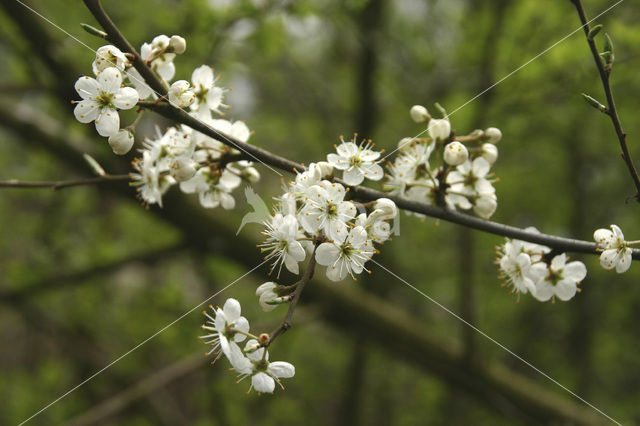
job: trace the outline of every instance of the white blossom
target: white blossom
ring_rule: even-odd
[[[143,60],[150,64],[151,68],[158,73],[158,74],[163,80],[168,81],[172,80],[175,74],[175,66],[173,62],[176,53],[167,52],[170,42],[170,38],[165,35],[159,35],[154,38],[151,43],[143,43],[140,51],[140,55]]]
[[[166,176],[161,169],[152,151],[143,151],[142,158],[138,158],[134,161],[133,165],[136,172],[132,173],[133,186],[135,186],[139,196],[146,204],[159,204],[162,208],[162,197],[174,182],[170,176]]]
[[[568,301],[577,293],[577,286],[586,276],[587,272],[586,267],[582,262],[576,261],[567,263],[567,255],[563,253],[554,257],[549,265],[545,275],[538,279],[535,285],[535,290],[532,294],[535,298],[543,302],[555,297],[563,301]]]
[[[382,179],[384,172],[381,166],[378,165],[376,161],[380,156],[380,152],[373,151],[371,142],[358,145],[352,141],[346,142],[342,139],[342,143],[336,147],[337,154],[332,153],[327,155],[327,160],[334,168],[344,171],[343,176],[344,181],[349,185],[359,185],[365,178],[376,181]]]
[[[245,360],[239,360],[237,355],[234,367],[240,374],[240,380],[251,376],[251,385],[249,391],[254,388],[257,392],[264,393],[272,393],[275,389],[275,384],[278,383],[283,390],[284,388],[280,381],[281,378],[292,378],[295,374],[295,368],[292,364],[282,361],[270,362],[268,353],[263,346],[254,351],[250,351],[256,345],[257,341],[253,340],[249,340],[246,344],[245,349],[246,356]]]
[[[171,85],[168,91],[169,102],[179,108],[184,108],[192,104],[196,99],[195,93],[191,90],[191,86],[189,82],[185,80],[178,80]]]
[[[260,244],[261,251],[268,253],[265,258],[270,260],[273,259],[272,271],[279,266],[278,271],[278,276],[283,263],[290,272],[296,274],[300,273],[298,263],[304,260],[306,256],[301,243],[296,240],[298,233],[298,222],[294,215],[288,215],[284,216],[278,213],[264,223],[267,229],[263,233],[267,238],[264,243]]]
[[[448,164],[452,166],[457,166],[462,164],[466,162],[469,156],[469,153],[466,147],[461,143],[457,141],[453,141],[444,147],[444,161]]]
[[[124,71],[126,64],[129,62],[125,55],[116,47],[112,45],[107,45],[99,48],[96,52],[96,56],[92,66],[93,73],[97,75],[106,68],[113,67],[117,68],[120,72]]]
[[[316,260],[320,265],[327,266],[326,274],[329,279],[333,281],[339,281],[345,278],[348,274],[353,277],[354,273],[359,275],[364,269],[364,264],[374,255],[373,246],[369,240],[366,230],[361,226],[356,226],[350,230],[348,237],[345,233],[340,239],[337,239],[332,242],[326,242],[319,245],[316,252]]]
[[[525,294],[529,292],[534,294],[536,290],[535,283],[546,274],[547,270],[546,266],[543,262],[533,263],[529,254],[523,251],[523,246],[521,241],[517,240],[508,240],[502,248],[502,255],[499,261],[500,270],[506,277],[507,281],[512,287],[512,291],[519,294],[521,293]]]
[[[217,353],[216,360],[224,353],[232,362],[232,347],[231,342],[241,342],[245,340],[247,336],[242,333],[248,333],[250,328],[247,319],[241,315],[241,305],[236,299],[228,298],[222,308],[215,309],[210,305],[213,312],[213,316],[209,315],[206,311],[202,311],[206,318],[206,322],[201,328],[212,333],[200,337],[205,340],[205,343],[212,345],[212,349],[206,354]]]
[[[613,224],[610,226],[611,230],[603,229],[599,229],[594,232],[594,239],[599,250],[603,250],[600,256],[600,264],[607,270],[615,269],[617,273],[624,273],[629,269],[632,259],[632,249],[628,247],[627,243],[621,230],[617,225]]]
[[[74,114],[77,120],[83,123],[95,122],[96,129],[101,136],[107,137],[116,134],[120,127],[120,120],[117,109],[131,109],[137,104],[138,94],[135,89],[128,87],[120,87],[122,83],[122,74],[118,69],[112,67],[102,70],[96,79],[86,76],[80,77],[75,84],[76,91],[82,98],[74,109]]]
[[[347,222],[351,220],[355,217],[356,211],[355,205],[349,201],[344,201],[344,197],[346,192],[342,185],[324,180],[318,185],[314,185],[308,188],[304,200],[305,204],[300,213],[300,221],[305,230],[311,234],[315,234],[318,230],[322,230],[327,237],[336,240],[344,239],[348,231]]]
[[[198,112],[199,117],[210,117],[212,111],[220,115],[223,114],[222,109],[228,107],[223,103],[223,99],[226,89],[216,86],[215,83],[219,77],[215,77],[212,68],[206,65],[202,65],[193,71],[191,81],[194,86],[194,92],[198,101],[191,104],[191,109]]]

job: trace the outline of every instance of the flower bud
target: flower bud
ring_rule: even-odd
[[[496,146],[494,144],[490,143],[486,143],[482,145],[482,156],[490,165],[494,164],[498,157],[498,150]]]
[[[189,82],[185,80],[178,80],[172,84],[168,92],[168,96],[170,103],[180,108],[184,108],[190,105],[195,101],[196,97],[195,93],[191,90],[191,86]]]
[[[97,75],[106,68],[114,67],[121,71],[124,70],[128,60],[124,54],[116,47],[112,45],[106,45],[99,48],[96,52],[96,56],[94,61],[92,64],[92,71]]]
[[[398,142],[398,149],[402,149],[411,145],[414,141],[414,139],[412,138],[407,137],[402,139]]]
[[[129,152],[132,147],[134,143],[134,136],[131,132],[127,130],[121,129],[117,133],[113,135],[108,138],[108,142],[113,151],[117,155],[124,155]]]
[[[258,171],[253,167],[246,167],[242,172],[242,177],[251,183],[255,183],[259,181],[260,177],[260,175]]]
[[[272,304],[267,302],[274,302],[278,299],[278,295],[275,290],[278,286],[272,282],[267,282],[257,287],[256,294],[259,298],[259,303],[263,310],[267,312],[274,310],[277,306],[276,304]]]
[[[175,158],[170,164],[170,173],[173,178],[178,182],[186,181],[192,178],[196,173],[196,163],[192,159],[188,157],[181,156]]]
[[[444,151],[444,161],[448,164],[452,166],[457,166],[462,164],[466,162],[468,158],[469,154],[467,148],[461,143],[457,141],[453,141],[445,146]]]
[[[485,137],[489,143],[497,143],[501,140],[502,136],[501,132],[498,128],[492,127],[485,129]]]
[[[182,37],[177,35],[173,35],[170,39],[169,44],[170,49],[175,53],[178,54],[183,54],[186,49],[186,40]]]
[[[269,291],[273,292],[274,290],[277,286],[278,285],[273,282],[266,282],[259,286],[256,290],[256,296],[260,297],[265,292]]]
[[[431,120],[431,116],[428,111],[424,106],[420,105],[413,105],[410,110],[410,115],[413,120],[417,123],[427,122]]]
[[[331,176],[333,173],[333,164],[332,166],[329,162],[323,161],[319,161],[316,165],[318,171],[320,175],[320,178],[325,178]]]
[[[269,342],[270,338],[269,339],[269,334],[265,333],[263,333],[259,335],[259,343],[262,345],[266,344]]]
[[[429,123],[429,128],[428,128],[430,136],[434,140],[444,140],[448,138],[451,132],[451,127],[449,121],[446,119],[432,119]]]
[[[157,36],[152,40],[151,44],[154,49],[164,50],[169,46],[170,38],[163,34]]]
[[[392,200],[385,198],[379,198],[374,204],[374,210],[369,217],[369,219],[374,221],[392,219],[397,216],[397,209],[396,205]]]

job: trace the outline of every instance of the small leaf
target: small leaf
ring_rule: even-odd
[[[587,103],[594,107],[602,112],[606,112],[607,110],[606,106],[602,104],[597,100],[589,95],[582,93],[583,98],[585,99]]]
[[[100,38],[105,39],[107,38],[107,33],[92,26],[81,22],[80,26],[87,32],[92,35],[96,36]]]
[[[100,176],[104,176],[107,174],[104,170],[95,159],[88,154],[84,153],[83,156],[85,160],[94,172],[95,173]]]
[[[597,25],[591,28],[588,34],[588,39],[593,40],[596,35],[600,32],[603,27],[602,23]]]
[[[448,115],[445,109],[437,102],[435,104],[436,107],[442,115],[442,118],[446,118],[445,119],[449,116]]]
[[[607,32],[606,34],[605,32],[604,39],[604,52],[602,53],[609,52],[613,54],[613,44],[611,39]]]

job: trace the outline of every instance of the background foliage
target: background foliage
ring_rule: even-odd
[[[390,152],[400,138],[423,130],[407,116],[410,105],[439,102],[451,111],[580,25],[570,2],[437,0],[365,1],[141,1],[105,3],[113,19],[136,47],[158,34],[180,34],[188,40],[187,53],[178,58],[176,79],[189,78],[194,67],[208,63],[222,74],[221,85],[229,87],[230,118],[243,119],[256,131],[250,142],[304,163],[321,160],[341,136],[359,132]],[[0,199],[0,395],[0,424],[16,424],[245,272],[245,268],[216,253],[192,246],[173,224],[139,206],[132,194],[127,200],[95,186],[53,192],[45,190],[4,190]],[[508,407],[497,409],[385,349],[386,341],[365,339],[346,324],[339,327],[325,323],[304,296],[296,325],[272,350],[272,358],[292,361],[298,375],[277,396],[245,394],[248,382],[236,386],[224,363],[209,368],[199,354],[206,349],[197,338],[202,318],[195,312],[42,414],[34,423],[63,423],[174,363],[189,361],[198,367],[142,395],[102,422],[106,424],[285,424],[303,421],[308,424],[523,424],[530,421]],[[381,262],[613,417],[626,422],[639,422],[640,340],[637,330],[640,294],[638,265],[622,276],[602,271],[595,257],[580,257],[590,270],[580,293],[570,303],[542,304],[526,296],[518,301],[499,285],[492,247],[503,239],[443,223],[401,215],[401,235],[384,246]],[[609,120],[581,100],[581,91],[601,98],[598,77],[581,31],[450,117],[459,133],[495,125],[504,131],[497,169],[499,206],[493,220],[519,226],[534,226],[548,233],[590,240],[594,229],[618,223],[629,239],[637,239],[638,204],[624,202],[633,192]],[[0,21],[0,104],[14,109],[29,105],[59,122],[73,138],[91,141],[79,147],[99,157],[108,153],[108,144],[89,127],[76,122],[59,94],[73,96],[72,85],[81,72],[89,74],[93,53],[43,21],[31,16],[55,42],[50,53],[79,74],[62,76],[51,69],[20,30],[21,26],[4,3]],[[504,365],[541,383],[549,393],[564,396],[561,390],[394,279],[372,265],[373,276],[334,285],[372,290],[447,342],[465,342],[476,357]],[[612,83],[633,156],[640,157],[640,96],[640,10],[626,1],[599,20],[615,41],[616,59]],[[88,176],[90,171],[71,170],[56,156],[37,148],[39,141],[0,122],[0,179],[47,180]],[[95,23],[82,4],[57,1],[29,1],[31,6],[94,49],[102,43],[79,29],[79,22]],[[232,295],[240,300],[249,319],[262,318],[268,330],[284,313],[261,314],[254,293],[266,270],[246,278],[212,302],[221,303]],[[280,181],[268,169],[260,168],[263,178],[256,190],[266,199],[279,193]],[[235,230],[248,206],[240,199],[234,212],[207,212]],[[608,6],[609,1],[585,1],[591,17]],[[158,118],[146,115],[139,135],[150,134]],[[241,232],[250,237],[261,229],[251,224]],[[201,229],[202,239],[214,237],[217,229]]]

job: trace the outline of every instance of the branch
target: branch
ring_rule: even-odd
[[[277,328],[269,335],[269,339],[266,346],[268,346],[280,335],[287,331],[292,325],[291,321],[297,304],[306,285],[310,281],[313,276],[316,264],[315,255],[317,244],[314,249],[304,274],[300,281],[298,283],[292,297],[288,311],[281,325]]]
[[[589,37],[590,29],[581,1],[582,0],[570,0],[574,5],[577,11],[590,49],[601,79],[607,103],[607,108],[602,112],[610,117],[612,123],[614,128],[622,151],[622,157],[627,167],[636,188],[636,195],[633,197],[640,203],[640,179],[631,158],[626,141],[626,134],[623,130],[616,108],[614,99],[610,85],[610,78],[611,68],[605,66],[599,53],[593,37]]]
[[[45,181],[29,182],[12,179],[8,181],[0,181],[0,188],[49,188],[53,191],[69,187],[87,185],[92,185],[116,181],[128,180],[132,179],[129,174],[120,174],[118,175],[106,175],[97,177],[63,181]]]
[[[519,228],[481,219],[462,213],[440,207],[425,204],[394,196],[364,187],[358,186],[351,188],[358,197],[371,202],[379,198],[388,198],[394,201],[399,208],[408,210],[468,227],[506,237],[514,238],[548,246],[554,249],[562,251],[598,254],[595,243],[543,234],[534,234]],[[188,126],[227,145],[237,149],[261,163],[291,172],[305,172],[305,167],[301,164],[290,160],[253,145],[239,141],[220,132],[203,122],[193,117],[183,110],[172,106],[167,102],[161,100],[153,102],[139,102],[138,106],[152,110],[169,119]],[[100,5],[99,0],[83,0],[87,6],[109,35],[110,39],[118,48],[137,55],[129,43],[109,18]],[[153,80],[147,80],[148,84],[159,81],[157,76],[153,72],[142,60],[133,64],[146,80],[149,74]],[[640,250],[635,249],[633,255],[635,259],[640,259]],[[350,186],[336,178],[335,181],[348,187]]]
[[[576,252],[599,255],[594,242],[566,238],[545,234],[532,233],[520,228],[486,220],[460,212],[436,206],[410,200],[403,197],[394,196],[362,186],[352,186],[350,188],[358,199],[369,201],[373,201],[379,198],[388,198],[394,201],[399,208],[422,214],[478,230],[501,236],[518,239],[548,246],[554,249],[565,252]],[[222,134],[208,125],[189,115],[186,111],[176,108],[165,102],[139,102],[139,106],[152,110],[169,119],[186,125],[196,130],[244,152],[266,165],[273,166],[285,171],[304,172],[305,166],[250,144],[244,143]],[[640,250],[634,248],[633,253],[634,259],[640,259]],[[348,188],[346,183],[339,179],[333,179]]]
[[[79,271],[51,276],[45,278],[31,283],[26,283],[14,289],[4,291],[0,291],[0,302],[14,305],[18,305],[44,292],[61,289],[88,282],[90,278],[98,276],[105,276],[110,273],[132,263],[140,263],[151,264],[159,261],[168,256],[176,254],[188,247],[183,241],[176,244],[163,248],[140,254],[135,254],[123,259],[100,265],[95,265]]]
[[[138,53],[119,30],[106,13],[102,7],[100,0],[83,0],[86,6],[107,34],[107,40],[111,42],[123,52],[131,54],[133,58],[132,63],[134,67],[140,74],[146,82],[156,93],[160,97],[166,96],[167,90],[164,82],[147,66]]]

